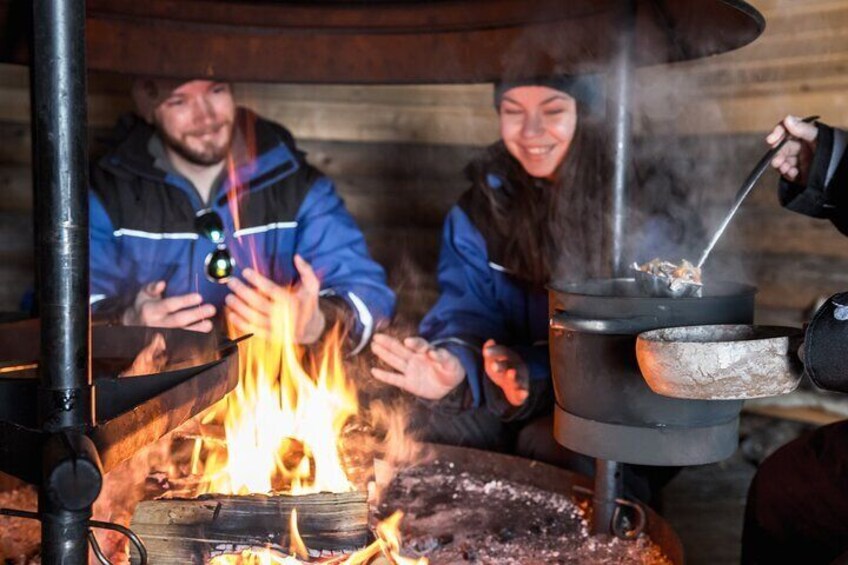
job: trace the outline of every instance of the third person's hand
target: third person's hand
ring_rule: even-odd
[[[779,171],[786,180],[806,186],[817,143],[818,129],[815,124],[804,122],[798,116],[789,115],[782,120],[766,138],[767,143],[772,146],[776,145],[787,135],[791,136],[771,161],[771,166]]]

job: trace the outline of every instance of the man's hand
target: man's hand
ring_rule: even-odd
[[[529,371],[526,364],[517,353],[507,347],[496,344],[494,340],[490,339],[483,346],[484,367],[487,375],[503,392],[506,399],[512,406],[521,406],[527,399],[529,395]]]
[[[171,328],[178,328],[207,333],[213,329],[213,324],[210,319],[215,315],[217,309],[212,305],[203,303],[201,294],[195,293],[164,298],[162,296],[166,287],[166,281],[157,281],[146,285],[138,292],[133,305],[125,310],[121,320],[123,325]]]
[[[379,333],[374,335],[371,345],[372,351],[385,363],[397,371],[397,373],[377,368],[371,368],[372,375],[379,380],[402,389],[416,396],[430,400],[438,400],[444,397],[459,385],[465,379],[465,372],[458,358],[446,350],[434,348],[425,340],[419,337],[410,337],[400,341],[393,337]]]
[[[781,121],[766,138],[767,143],[774,147],[787,135],[793,137],[787,141],[771,161],[772,167],[778,170],[785,179],[791,182],[806,185],[808,181],[809,170],[814,156],[817,142],[818,129],[815,124],[807,123],[795,116],[789,115]]]
[[[283,337],[279,324],[284,323],[283,313],[289,311],[295,321],[294,338],[299,344],[311,344],[318,340],[324,332],[326,324],[325,316],[319,307],[320,282],[309,264],[297,254],[293,260],[300,277],[300,283],[291,288],[281,286],[251,269],[245,269],[242,273],[248,284],[233,277],[227,284],[233,294],[228,295],[225,300],[228,307],[228,319],[239,332],[252,333],[264,339]]]

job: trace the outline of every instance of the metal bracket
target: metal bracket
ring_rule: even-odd
[[[647,514],[641,504],[621,498],[615,498],[616,506],[611,521],[610,528],[615,537],[627,541],[631,541],[635,540],[644,532],[647,525]],[[572,490],[575,495],[583,496],[590,499],[594,497],[594,490],[589,488],[577,485],[573,485]],[[624,507],[634,510],[636,521],[632,523],[623,510]]]
[[[103,565],[113,565],[103,553],[94,534],[93,529],[102,529],[115,531],[125,536],[136,548],[140,557],[140,565],[147,565],[148,561],[148,556],[146,548],[143,542],[133,531],[126,527],[113,523],[94,520],[89,520],[88,523],[89,528],[87,536],[93,552],[98,560]],[[7,508],[0,508],[0,515],[18,518],[29,519],[41,521],[40,513]]]

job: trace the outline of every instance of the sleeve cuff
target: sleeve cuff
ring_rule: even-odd
[[[351,343],[351,355],[356,355],[364,349],[372,337],[375,330],[375,319],[371,312],[362,299],[352,291],[348,291],[343,295],[338,295],[333,289],[325,289],[319,293],[319,304],[327,319],[328,328],[337,321],[342,321],[348,327]]]
[[[822,218],[827,217],[828,211],[828,204],[827,185],[833,150],[834,132],[833,128],[823,124],[817,124],[819,132],[817,139],[817,145],[806,186],[790,182],[781,178],[779,186],[779,197],[781,205],[790,210],[810,216]]]
[[[458,338],[446,338],[431,342],[432,347],[439,347],[445,349],[458,358],[466,374],[466,382],[471,395],[471,402],[469,408],[473,408],[480,407],[483,403],[483,394],[481,388],[481,382],[483,374],[482,361],[482,355],[479,348],[470,343]]]

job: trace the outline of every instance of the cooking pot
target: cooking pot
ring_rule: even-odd
[[[636,335],[649,330],[680,326],[716,324],[747,324],[753,321],[755,288],[735,283],[706,283],[701,297],[677,298],[644,296],[634,279],[602,279],[570,284],[553,284],[549,287],[550,331],[550,353],[556,402],[554,434],[557,441],[569,449],[598,458],[636,464],[667,465],[690,465],[714,462],[732,455],[738,440],[738,419],[742,400],[697,400],[669,398],[653,393],[643,379],[635,355]]]

